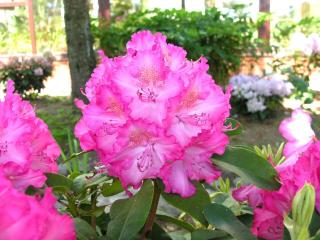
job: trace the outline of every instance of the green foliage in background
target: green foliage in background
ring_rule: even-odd
[[[62,0],[33,0],[33,7],[35,24],[35,28],[37,44],[37,50],[40,52],[44,52],[48,50],[55,52],[65,52],[66,49],[63,14],[62,8],[63,10]],[[11,9],[1,10],[1,14],[6,16],[0,24],[0,54],[23,53],[31,52],[31,44],[28,21],[28,12],[26,7],[17,7]]]
[[[214,8],[205,11],[205,13],[197,12],[187,12],[184,10],[167,10],[139,11],[129,15],[122,21],[113,22],[108,29],[100,29],[96,20],[93,20],[92,29],[95,39],[98,40],[100,47],[105,51],[108,56],[112,57],[123,54],[125,49],[125,44],[133,33],[143,29],[147,29],[153,32],[161,32],[167,36],[169,42],[183,47],[188,53],[188,58],[196,60],[201,56],[207,57],[209,63],[211,72],[215,80],[221,83],[225,83],[230,73],[237,71],[241,63],[242,55],[249,54],[256,56],[262,52],[260,47],[265,46],[261,40],[255,39],[255,33],[261,21],[255,22],[245,13],[240,9],[229,15],[223,13]],[[271,50],[265,48],[262,50]]]
[[[307,36],[311,34],[312,33],[320,33],[320,18],[314,17],[309,17],[303,18],[299,21],[295,21],[292,17],[284,17],[280,19],[279,19],[272,32],[273,33],[273,37],[280,46],[287,46],[289,42],[290,38],[291,35],[296,32],[300,32],[306,35]]]

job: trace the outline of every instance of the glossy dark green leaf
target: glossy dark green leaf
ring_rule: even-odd
[[[243,127],[240,122],[234,119],[230,118],[227,118],[225,122],[225,126],[229,127],[228,128],[228,130],[224,132],[229,136],[233,136],[241,134],[243,131]]]
[[[91,226],[90,224],[89,224],[85,221],[79,218],[74,218],[74,220],[76,231],[77,239],[82,240],[93,240],[97,239],[97,236],[95,231]]]
[[[54,173],[45,173],[46,177],[47,177],[46,184],[50,187],[56,187],[61,190],[63,189],[66,191],[71,190],[72,186],[73,183],[71,179],[68,178],[63,175]]]
[[[215,203],[211,203],[204,208],[204,214],[209,223],[217,228],[226,232],[233,236],[235,238],[239,240],[251,240],[256,239],[251,233],[249,228],[248,228],[242,223],[236,217],[231,210],[224,206],[220,204]]]
[[[317,234],[310,239],[311,240],[320,240],[320,233]]]
[[[192,232],[191,236],[191,240],[208,240],[215,239],[228,236],[228,234],[226,232],[218,230],[211,230],[203,229],[199,229]]]
[[[238,175],[244,180],[249,183],[253,184],[260,188],[271,190],[275,190],[279,189],[281,185],[278,179],[278,175],[276,171],[268,161],[261,157],[251,150],[247,148],[242,147],[231,147],[230,145],[222,156],[216,155],[213,156],[213,163],[223,169],[233,172]]]
[[[158,220],[174,224],[179,227],[184,229],[190,232],[193,232],[195,229],[192,225],[188,223],[177,218],[175,218],[171,216],[161,214],[157,214],[156,217]]]
[[[148,235],[148,239],[153,240],[172,240],[172,239],[168,234],[162,227],[161,229],[161,226],[155,222],[153,225],[151,233]]]
[[[249,214],[243,214],[239,216],[238,217],[238,218],[243,224],[249,228],[251,228],[253,220],[253,215]]]
[[[313,214],[311,222],[309,226],[309,231],[311,235],[312,236],[316,234],[320,229],[320,215],[315,211]]]
[[[104,197],[112,196],[124,191],[123,186],[122,188],[121,182],[117,179],[115,179],[111,182],[113,183],[105,183],[102,185],[101,192]]]
[[[196,189],[196,193],[192,196],[188,198],[183,198],[180,196],[176,194],[170,194],[162,192],[162,195],[165,200],[170,204],[175,207],[187,213],[195,219],[197,220],[204,225],[207,225],[207,222],[203,214],[203,207],[210,203],[210,198],[208,192],[204,189],[203,185],[197,182],[195,185]]]
[[[145,181],[142,187],[138,193],[132,197],[125,199],[118,200],[112,204],[110,212],[110,221],[108,225],[107,239],[116,240],[127,240],[134,239],[138,233],[143,227],[145,223],[149,213],[151,206],[154,193],[154,187],[152,181]]]

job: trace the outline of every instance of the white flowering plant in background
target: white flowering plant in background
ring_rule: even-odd
[[[293,85],[289,82],[281,78],[281,76],[275,75],[266,76],[262,77],[251,75],[243,75],[242,74],[231,77],[229,81],[233,88],[232,95],[232,103],[237,113],[244,114],[254,114],[262,119],[267,117],[274,112],[281,102],[283,98],[288,96],[292,93]]]

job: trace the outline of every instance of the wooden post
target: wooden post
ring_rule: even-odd
[[[0,5],[0,9],[13,8],[20,6],[26,7],[28,11],[28,16],[29,30],[31,41],[32,50],[32,54],[37,54],[36,41],[35,27],[34,20],[32,4],[32,0],[24,0],[26,1],[20,0],[17,1],[13,1],[1,2]]]
[[[266,21],[259,29],[259,38],[265,39],[268,44],[270,41],[270,21]],[[260,12],[264,12],[269,13],[270,11],[270,0],[259,0],[259,10]]]
[[[33,9],[33,1],[31,0],[27,0],[28,17],[29,25],[29,29],[31,41],[32,49],[32,54],[36,54],[37,53],[36,40],[35,26],[34,22]]]

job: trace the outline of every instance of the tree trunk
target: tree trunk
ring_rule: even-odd
[[[259,38],[264,39],[266,43],[268,43],[269,45],[270,39],[270,21],[268,20],[259,28],[258,33]],[[259,11],[262,12],[269,13],[270,11],[270,0],[260,0],[259,3]]]
[[[184,9],[185,9],[185,0],[182,0],[181,3],[181,8]]]
[[[110,0],[98,0],[99,8],[99,26],[102,28],[107,27],[110,22],[111,17],[110,4]]]
[[[72,98],[82,98],[83,100],[83,95],[81,94],[80,89],[85,86],[86,81],[89,79],[90,75],[96,64],[95,55],[93,49],[93,41],[92,36],[90,31],[90,27],[89,8],[87,0],[64,0],[65,17],[65,26],[67,42],[68,52],[68,57],[71,77],[72,85]]]

